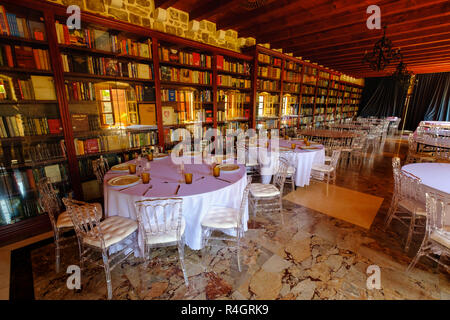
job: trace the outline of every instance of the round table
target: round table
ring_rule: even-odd
[[[436,191],[445,193],[450,195],[450,164],[444,163],[415,163],[404,165],[402,168],[403,171],[410,173],[417,177],[421,179],[423,185]]]
[[[146,170],[150,175],[151,179],[150,184],[140,184],[127,188],[112,187],[107,183],[111,178],[116,177],[122,173],[117,174],[110,171],[105,175],[104,182],[105,214],[109,216],[118,215],[137,220],[135,201],[151,198],[160,198],[175,197],[183,199],[182,212],[186,222],[185,233],[186,244],[192,249],[197,250],[201,249],[201,221],[212,206],[223,206],[239,209],[243,192],[247,183],[246,169],[244,165],[239,165],[239,171],[227,173],[221,172],[220,178],[228,181],[220,180],[212,176],[212,167],[208,164],[184,164],[184,172],[193,173],[193,183],[188,185],[184,183],[184,175],[180,174],[179,168],[170,157],[150,161],[150,170]],[[142,237],[138,236],[141,251],[143,247]],[[248,211],[244,216],[244,227],[248,220]],[[148,160],[142,160],[144,169]],[[136,163],[137,159],[129,161],[129,163]],[[178,184],[180,187],[177,194],[175,194]],[[151,184],[152,188],[145,192]],[[191,163],[195,163],[193,157]]]
[[[303,187],[309,185],[312,165],[313,163],[324,164],[325,160],[325,151],[323,145],[313,145],[316,149],[300,149],[306,145],[302,140],[289,140],[279,139],[278,141],[280,149],[279,148],[279,153],[273,152],[273,157],[283,157],[288,160],[290,165],[296,169],[294,180],[296,186]],[[260,156],[264,155],[259,151],[258,158],[258,162],[260,163],[261,169],[262,183],[269,184],[272,177],[274,160],[273,162],[272,159],[265,160]],[[296,149],[291,150],[291,144],[296,144]],[[289,150],[285,149],[289,147]],[[271,144],[272,149],[273,144]],[[269,157],[272,155],[272,152]]]

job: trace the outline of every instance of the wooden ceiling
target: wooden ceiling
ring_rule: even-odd
[[[255,37],[258,43],[270,43],[272,48],[282,48],[284,52],[290,52],[309,60],[356,77],[367,77],[388,75],[394,71],[397,63],[393,63],[382,72],[374,72],[361,62],[365,51],[371,51],[375,42],[382,36],[382,30],[369,30],[366,26],[367,17],[366,8],[370,5],[377,4],[381,9],[381,25],[387,25],[387,37],[392,41],[394,46],[400,48],[408,68],[415,73],[450,72],[450,0],[315,0],[155,0],[155,6],[166,8],[170,6],[189,12],[191,20],[207,19],[217,23],[217,29],[233,29],[238,31],[240,37]],[[257,2],[260,6],[254,6]]]

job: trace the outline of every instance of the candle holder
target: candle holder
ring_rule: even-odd
[[[152,154],[151,152],[147,154],[147,160],[149,161],[153,161],[153,152]]]
[[[146,172],[143,172],[141,175],[142,183],[144,184],[148,184],[150,180],[150,174]]]
[[[216,165],[213,169],[213,176],[215,177],[219,177],[220,175],[220,167]]]
[[[185,178],[185,183],[188,184],[192,184],[193,174],[191,173],[186,173],[184,174]]]
[[[291,144],[291,149],[296,149],[296,144],[294,143]]]
[[[135,174],[136,172],[136,164],[130,164],[128,165],[129,171],[130,174]]]

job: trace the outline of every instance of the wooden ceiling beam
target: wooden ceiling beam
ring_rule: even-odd
[[[333,13],[325,19],[319,19],[315,16],[313,23],[304,21],[304,19],[295,19],[293,15],[287,16],[288,21],[277,21],[277,23],[263,24],[259,24],[248,31],[255,35],[258,40],[265,42],[273,39],[282,40],[292,38],[300,35],[315,34],[336,29],[341,27],[348,28],[350,27],[363,33],[370,32],[366,27],[366,22],[367,16],[364,9],[362,12],[350,10],[349,13],[337,16]],[[446,0],[422,1],[418,1],[408,7],[404,0],[392,3],[381,7],[382,12],[386,12],[382,16],[382,24],[391,24],[420,19],[426,17],[442,15],[450,10],[450,3]],[[376,33],[382,33],[378,29]]]
[[[330,31],[317,33],[317,34],[301,36],[284,41],[278,41],[276,40],[271,42],[272,45],[283,48],[287,51],[302,47],[326,48],[338,44],[346,45],[357,44],[361,42],[366,42],[370,41],[374,43],[381,38],[381,32],[376,34],[372,32],[358,32],[352,33],[352,31],[345,28],[340,28]],[[437,31],[434,30],[445,27],[450,28],[450,11],[439,17],[431,17],[421,18],[421,21],[416,20],[394,25],[389,25],[387,33],[387,37],[390,39],[397,37],[406,37],[419,34],[431,34]]]
[[[178,1],[179,0],[155,0],[155,8],[159,8],[158,7],[166,9],[175,5]]]
[[[241,0],[210,0],[208,1],[199,1],[199,6],[195,7],[189,12],[189,16],[190,20],[198,20],[207,19],[210,17],[214,16],[219,13],[226,11],[228,11],[232,8],[238,6]]]
[[[308,2],[306,2],[295,0],[275,0],[259,8],[250,11],[242,10],[237,14],[231,13],[222,15],[216,22],[218,28],[225,29],[234,28],[238,30],[242,30],[256,22],[257,20],[272,19],[277,16],[280,17],[287,12],[300,11],[308,8]],[[327,0],[321,0],[324,2]]]

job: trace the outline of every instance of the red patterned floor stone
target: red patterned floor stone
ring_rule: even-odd
[[[210,271],[207,275],[208,281],[206,288],[205,287],[206,295],[207,299],[211,300],[221,296],[225,296],[231,293],[232,289],[231,285],[230,285],[221,278],[214,273]]]

